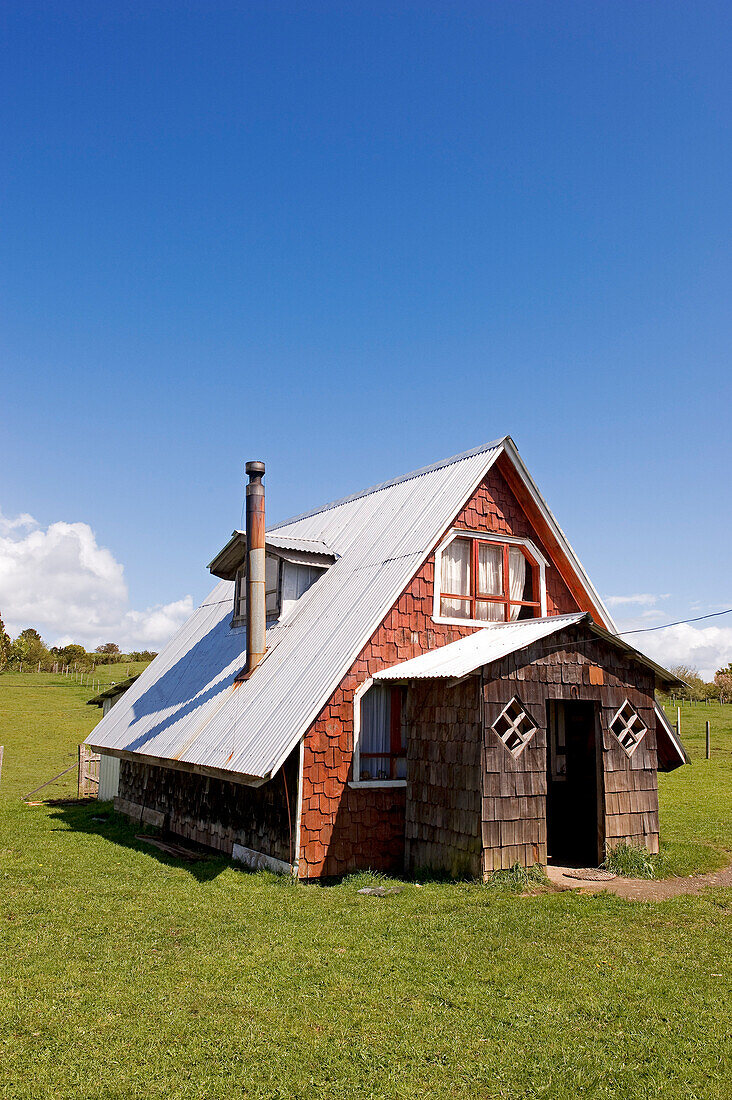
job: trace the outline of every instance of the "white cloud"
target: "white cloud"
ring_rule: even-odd
[[[4,515],[0,509],[0,536],[7,535],[16,530],[27,528],[34,528],[38,526],[37,521],[32,516],[27,513],[23,513],[12,519]]]
[[[605,601],[608,606],[631,605],[636,605],[643,606],[656,604],[660,600],[667,599],[670,594],[657,594],[642,593],[624,596],[608,596]]]
[[[625,640],[645,653],[666,668],[682,664],[699,670],[703,679],[711,681],[717,668],[725,666],[732,661],[732,625],[711,625],[707,626],[688,623],[646,633],[624,635]]]
[[[12,637],[26,626],[36,626],[48,644],[64,644],[72,640],[91,648],[105,641],[116,641],[123,649],[160,648],[191,613],[193,606],[190,595],[166,605],[156,605],[143,611],[131,610],[123,568],[110,551],[98,545],[93,531],[87,523],[54,522],[44,529],[27,513],[9,520],[0,513],[0,612]]]

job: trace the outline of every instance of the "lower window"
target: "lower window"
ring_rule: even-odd
[[[359,769],[357,778],[361,781],[406,780],[406,737],[404,707],[405,688],[374,684],[360,699]]]

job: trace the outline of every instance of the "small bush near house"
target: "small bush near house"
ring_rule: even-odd
[[[526,868],[516,862],[511,868],[494,871],[484,884],[489,887],[495,887],[513,892],[522,892],[529,888],[546,887],[550,885],[543,867],[536,865]]]
[[[605,870],[623,877],[652,879],[664,877],[667,872],[666,861],[663,854],[653,854],[643,847],[621,843],[608,851],[605,861],[602,865]]]

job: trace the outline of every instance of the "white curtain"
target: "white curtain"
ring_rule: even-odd
[[[390,719],[391,715],[390,700],[391,688],[376,684],[371,687],[361,699],[360,710],[360,728],[359,747],[360,753],[385,753],[384,758],[360,758],[360,778],[389,778],[390,761],[388,756],[391,746]]]
[[[295,591],[295,599],[298,599],[310,588],[321,572],[310,566],[295,565],[289,567],[295,571],[294,583]]]
[[[503,560],[503,551],[501,547],[482,543],[479,547],[479,567],[478,590],[481,594],[490,595],[501,595],[503,591],[502,564]]]
[[[526,577],[527,560],[519,549],[511,547],[509,551],[509,594],[512,601],[523,599]],[[512,606],[510,616],[512,621],[516,620],[521,610],[520,606]]]
[[[488,544],[481,544],[478,548],[478,590],[481,594],[492,595],[501,595],[503,591],[503,552],[502,547]],[[476,617],[485,621],[503,621],[505,617],[505,606],[502,602],[484,601],[478,600],[476,606]]]
[[[441,592],[470,595],[470,559],[471,545],[468,540],[459,538],[452,541],[442,552],[441,575]],[[445,616],[470,618],[470,605],[469,601],[441,598],[441,612]]]
[[[476,612],[477,618],[483,621],[500,622],[505,621],[505,606],[504,602],[486,601],[477,600],[476,605]]]

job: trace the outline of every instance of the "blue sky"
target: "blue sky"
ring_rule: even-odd
[[[729,487],[730,348],[730,6],[722,3],[220,3],[47,3],[10,1],[2,7],[0,305],[4,461],[0,497],[10,555],[24,562],[27,595],[0,588],[0,612],[16,626],[32,616],[50,641],[60,634],[64,582],[52,609],[34,594],[75,542],[81,559],[106,551],[86,635],[143,622],[150,608],[201,600],[210,582],[204,566],[240,521],[244,461],[253,456],[267,461],[268,515],[274,520],[510,432],[603,596],[649,596],[652,602],[614,605],[622,624],[663,621],[732,605]],[[724,618],[703,660],[732,659],[732,628]],[[115,588],[114,615],[98,620],[105,580]],[[87,615],[81,591],[68,618],[79,633]]]

